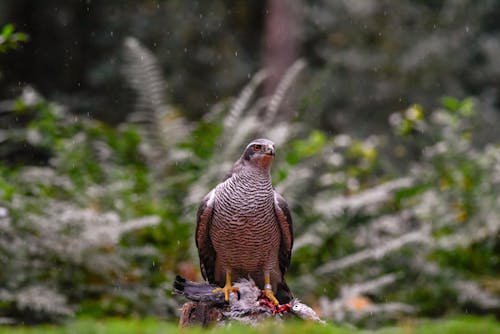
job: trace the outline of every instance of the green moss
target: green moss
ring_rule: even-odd
[[[314,323],[291,321],[284,324],[269,322],[263,324],[255,328],[241,325],[234,325],[230,327],[214,328],[206,330],[197,327],[180,331],[175,323],[159,321],[151,318],[139,320],[135,319],[115,319],[97,320],[89,318],[83,318],[60,325],[46,325],[30,327],[25,326],[13,327],[5,326],[0,328],[0,334],[81,334],[134,333],[138,334],[169,333],[203,333],[260,334],[275,333],[298,334],[306,333],[311,334],[333,333],[337,334],[360,333],[393,334],[402,333],[406,334],[433,333],[448,334],[467,333],[486,333],[493,334],[500,333],[500,323],[491,317],[480,317],[464,316],[456,318],[440,320],[426,320],[405,322],[398,326],[382,328],[374,331],[359,329],[345,325],[322,325]]]

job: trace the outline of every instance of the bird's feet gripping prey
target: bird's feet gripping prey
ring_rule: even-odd
[[[276,297],[275,297],[270,285],[268,287],[267,285],[263,291],[262,289],[262,295],[271,301],[275,306],[279,305],[279,302]]]
[[[262,290],[262,295],[264,296],[272,302],[275,306],[279,305],[279,302],[275,296],[272,290],[272,287],[269,273],[266,272],[265,275],[265,283],[264,290]]]
[[[237,287],[232,286],[231,277],[231,276],[228,272],[226,275],[226,281],[225,286],[221,288],[217,288],[212,290],[212,293],[217,293],[224,292],[225,300],[227,302],[229,302],[229,294],[230,292],[239,293]]]

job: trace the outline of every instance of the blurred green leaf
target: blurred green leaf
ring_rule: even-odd
[[[6,40],[11,36],[14,31],[14,26],[12,24],[8,24],[3,27],[1,35]]]
[[[442,105],[446,108],[451,111],[456,111],[460,108],[461,104],[459,100],[453,97],[447,96],[446,96],[441,99],[441,101]]]
[[[24,33],[16,32],[14,26],[11,24],[4,25],[0,34],[0,53],[4,53],[10,50],[16,49],[20,44],[20,43],[28,40],[28,35]]]
[[[474,113],[474,100],[471,98],[466,98],[462,100],[459,100],[455,98],[447,96],[442,98],[441,101],[442,105],[448,110],[453,112],[457,112],[461,115],[465,117],[471,117]]]
[[[326,138],[325,134],[319,131],[315,130],[310,133],[309,137],[303,140],[297,140],[292,143],[292,150],[287,155],[286,159],[289,164],[294,165],[298,163],[302,159],[306,159],[318,154],[323,149],[326,142]]]

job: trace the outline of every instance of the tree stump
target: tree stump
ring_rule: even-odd
[[[182,306],[181,310],[179,323],[179,327],[189,327],[195,325],[200,325],[206,327],[213,325],[221,321],[223,317],[223,315],[219,309],[209,302],[197,302],[191,301],[186,303]]]

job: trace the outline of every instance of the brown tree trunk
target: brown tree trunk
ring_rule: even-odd
[[[275,91],[280,81],[287,70],[294,62],[298,56],[300,41],[300,23],[299,14],[297,8],[297,1],[293,0],[268,0],[267,5],[265,23],[263,54],[263,63],[269,74],[264,84],[264,93],[271,96]],[[286,116],[277,118],[288,118],[290,112],[289,107],[286,102],[279,108],[279,114],[283,114]]]

